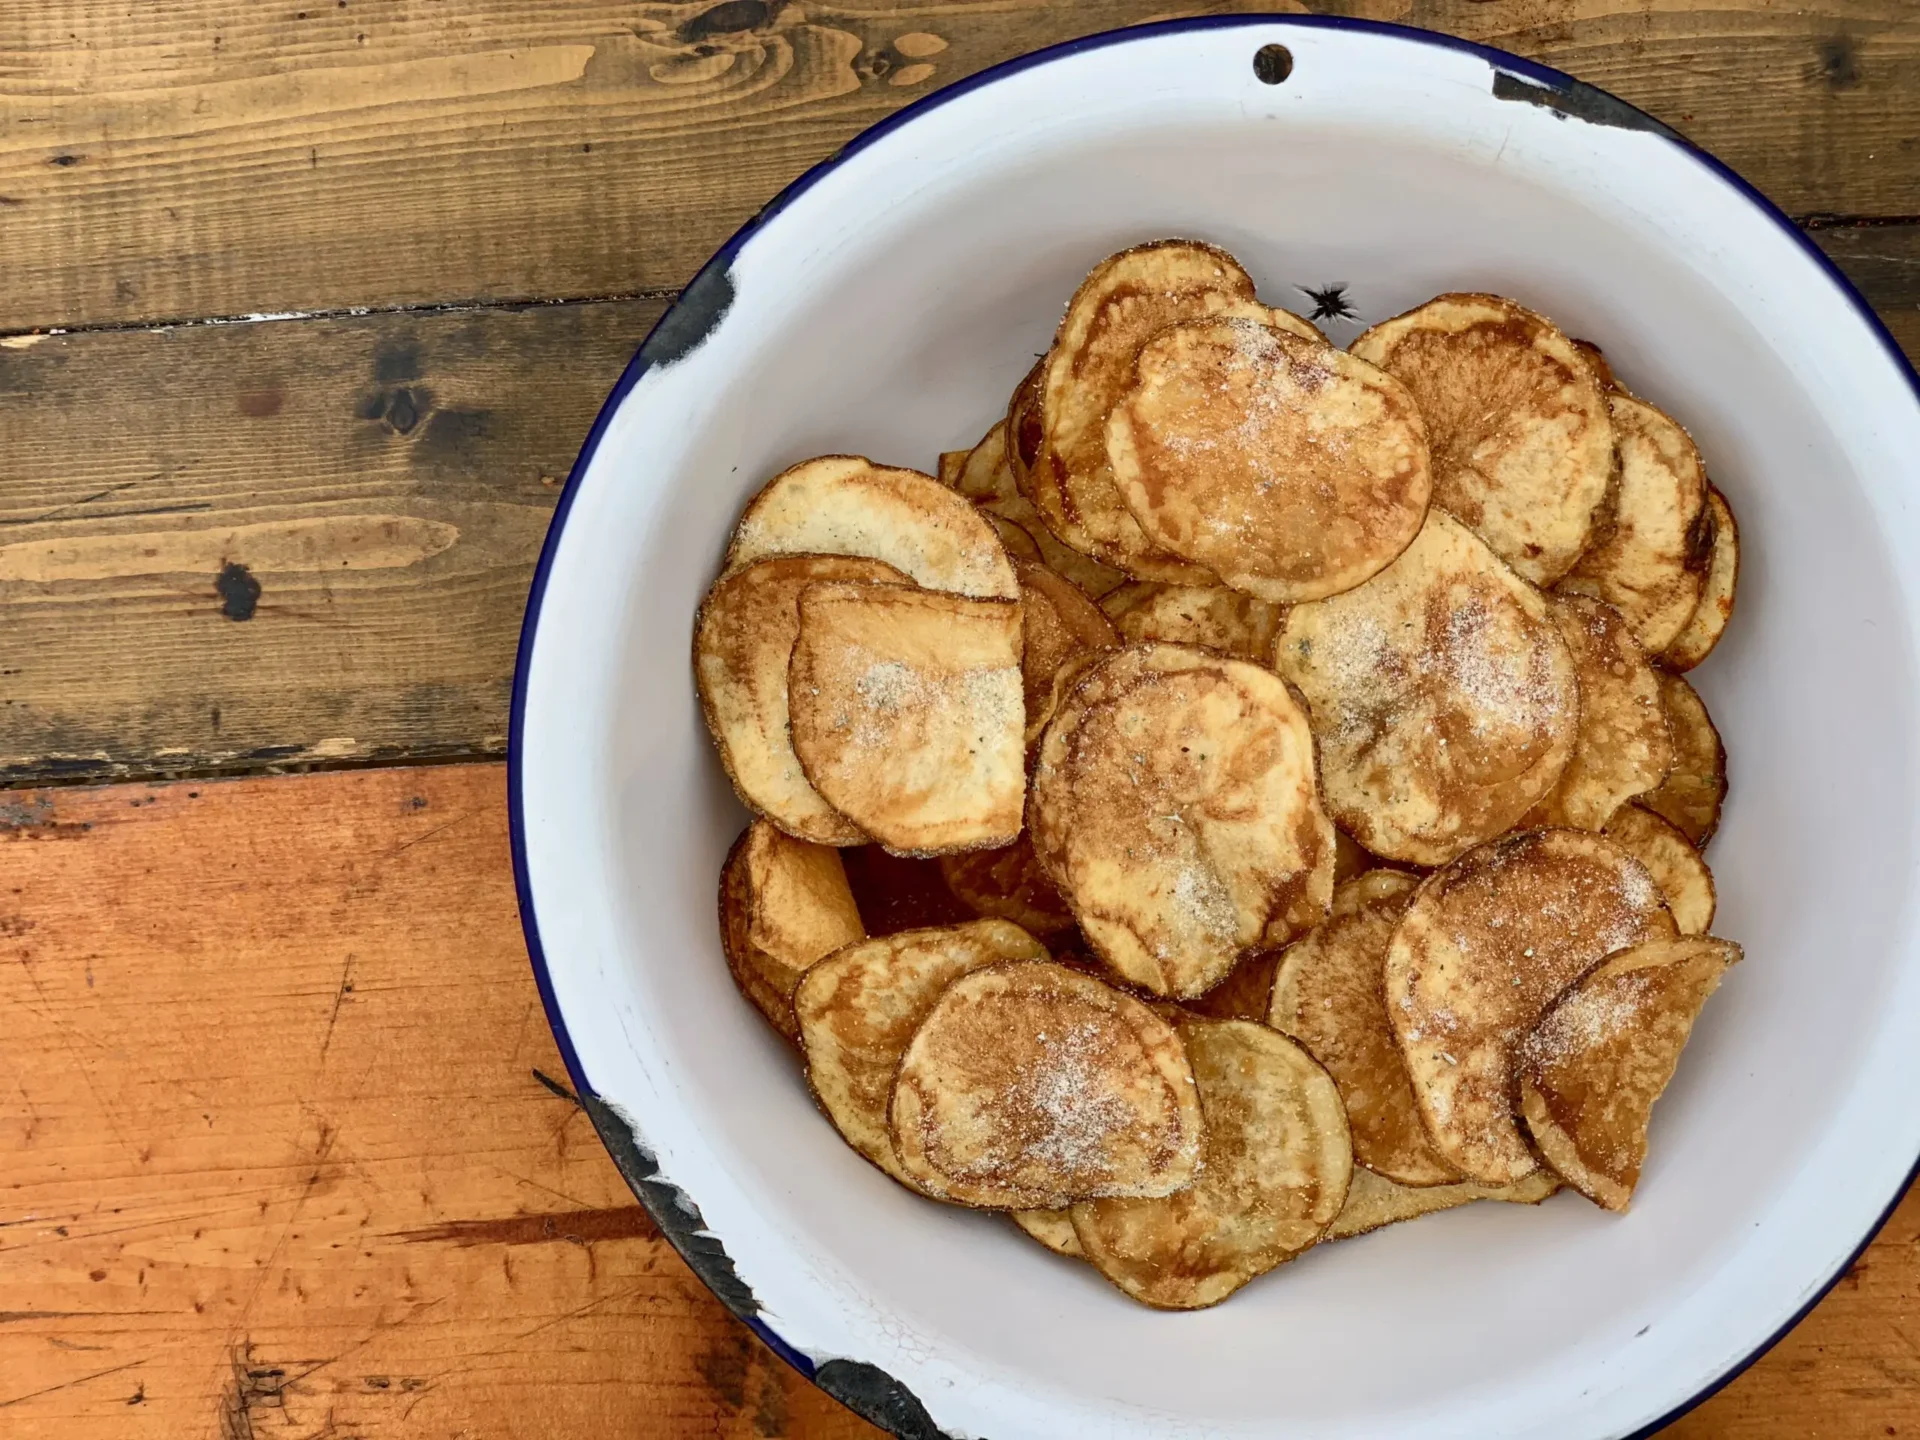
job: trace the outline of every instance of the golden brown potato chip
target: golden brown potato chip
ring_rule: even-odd
[[[828,803],[890,849],[922,855],[1010,844],[1019,833],[1025,785],[1024,714],[1020,675],[1021,618],[1019,605],[899,586],[824,582],[801,591],[799,632],[790,669],[789,709],[794,748],[807,777]]]
[[[1705,471],[1693,440],[1680,425],[1655,407],[1617,392],[1609,399],[1618,458],[1618,480],[1591,546],[1561,582],[1561,590],[1598,597],[1616,607],[1647,654],[1658,654],[1675,641],[1699,605],[1713,550]]]
[[[1350,352],[1395,376],[1410,390],[1426,422],[1433,469],[1433,501],[1470,527],[1523,578],[1540,585],[1564,575],[1586,547],[1612,475],[1613,443],[1605,392],[1586,358],[1551,322],[1505,298],[1479,294],[1449,294],[1375,327],[1351,342]]]
[[[1256,950],[1239,961],[1223,980],[1202,995],[1182,1001],[1182,1008],[1194,1014],[1217,1020],[1246,1020],[1266,1024],[1274,975],[1283,951],[1279,946]]]
[[[803,971],[822,957],[867,935],[837,850],[791,838],[764,820],[756,820],[734,845],[723,868],[720,898],[720,926],[726,960],[739,988],[790,1041],[800,1039],[791,999]]]
[[[1165,1195],[1191,1182],[1202,1150],[1203,1122],[1192,1070],[1177,1034],[1145,1004],[1058,963],[1016,962],[976,971],[952,982],[925,1017],[901,1059],[891,1101],[890,1129],[901,1166],[927,1192],[958,1203],[994,1208],[1057,1209],[1084,1197]]]
[[[1738,528],[1732,511],[1721,492],[1708,485],[1705,525],[1695,532],[1695,540],[1709,550],[1701,598],[1685,626],[1661,655],[1662,664],[1672,671],[1683,672],[1697,666],[1715,648],[1734,611],[1739,565]]]
[[[827,845],[853,845],[866,840],[865,832],[830,806],[805,777],[793,747],[789,726],[789,666],[799,627],[798,594],[814,581],[901,582],[907,577],[883,562],[849,557],[792,555],[763,560],[723,576],[704,599],[695,624],[694,667],[704,714],[723,764],[744,804],[800,838]]]
[[[1696,848],[1704,849],[1717,828],[1728,785],[1726,750],[1702,700],[1683,677],[1663,673],[1660,677],[1662,701],[1673,743],[1674,760],[1666,778],[1658,788],[1640,798],[1640,804],[1674,824]]]
[[[1037,862],[1028,837],[1024,834],[1007,847],[940,856],[938,862],[942,875],[955,896],[977,914],[1010,920],[1035,934],[1051,934],[1071,929],[1075,922],[1065,901]]]
[[[967,450],[941,452],[938,457],[935,477],[944,485],[951,489],[958,489],[961,475],[972,452]]]
[[[1100,607],[1074,584],[1039,564],[1015,562],[1023,599],[1023,649],[1022,670],[1026,708],[1029,716],[1045,707],[1054,677],[1064,663],[1078,656],[1119,646],[1118,634]]]
[[[1705,934],[1711,926],[1717,903],[1715,884],[1707,864],[1686,837],[1672,823],[1634,803],[1623,807],[1606,827],[1605,834],[1647,868],[1662,892],[1681,936]]]
[[[1600,347],[1592,342],[1574,337],[1570,343],[1588,363],[1601,387],[1608,392],[1624,391],[1625,387],[1620,384]]]
[[[1533,1139],[1552,1168],[1596,1203],[1615,1212],[1627,1209],[1644,1161],[1650,1110],[1670,1081],[1699,1012],[1741,952],[1732,942],[1700,936],[1653,942],[1614,956],[1582,979],[1549,1010],[1522,1046],[1519,1099]]]
[[[1279,677],[1259,666],[1189,647],[1143,644],[1096,660],[1062,701],[1042,738],[1028,806],[1035,854],[1066,898],[1094,950],[1121,977],[1163,996],[1190,997],[1212,989],[1278,920],[1292,928],[1316,922],[1331,898],[1334,838],[1316,791],[1312,737],[1304,714]]]
[[[1101,598],[1100,605],[1124,641],[1197,645],[1266,666],[1271,660],[1275,639],[1286,616],[1286,608],[1224,586],[1177,586],[1138,581],[1123,583]]]
[[[734,533],[725,568],[729,573],[774,554],[851,555],[889,563],[922,587],[982,598],[1018,599],[1018,587],[1007,553],[989,523],[966,501],[931,477],[915,471],[882,467],[858,456],[825,456],[796,465],[773,478],[748,505]]]
[[[915,1189],[924,1188],[900,1167],[887,1126],[895,1071],[915,1031],[948,985],[967,973],[1004,961],[1046,959],[1046,949],[1017,926],[991,918],[945,928],[909,931],[844,947],[807,969],[793,995],[792,1007],[807,1060],[809,1083],[822,1109],[851,1146],[890,1175]]]
[[[1388,1018],[1383,986],[1383,967],[1393,931],[1420,882],[1411,875],[1380,868],[1336,890],[1331,917],[1283,952],[1272,988],[1268,1018],[1273,1027],[1299,1041],[1327,1069],[1337,1085],[1351,1125],[1356,1162],[1407,1186],[1434,1186],[1459,1179],[1459,1172],[1437,1153],[1427,1137],[1396,1036]]]
[[[1436,508],[1412,545],[1392,565],[1353,591],[1292,608],[1275,650],[1275,668],[1305,695],[1319,747],[1323,793],[1334,820],[1368,851],[1390,860],[1437,866],[1510,828],[1557,783],[1576,742],[1580,704],[1574,662],[1539,593],[1512,573],[1469,529]]]
[[[1574,658],[1580,686],[1580,716],[1574,751],[1553,791],[1526,817],[1527,828],[1552,825],[1600,831],[1624,803],[1659,786],[1674,758],[1656,674],[1619,613],[1606,603],[1576,595],[1549,597],[1550,610]]]
[[[1511,1186],[1486,1186],[1467,1182],[1415,1188],[1401,1185],[1360,1167],[1355,1168],[1345,1205],[1326,1233],[1325,1240],[1349,1238],[1396,1223],[1482,1200],[1537,1205],[1561,1188],[1559,1178],[1543,1167]]]
[[[1324,1070],[1300,1047],[1259,1023],[1183,1018],[1176,1023],[1196,1078],[1206,1127],[1203,1164],[1193,1183],[1177,1193],[1154,1199],[1101,1199],[1075,1205],[1070,1213],[1086,1259],[1130,1297],[1160,1309],[1196,1309],[1219,1303],[1243,1285],[1314,1244],[1343,1206],[1354,1162],[1338,1093]]]
[[[1010,1211],[1011,1217],[1019,1228],[1053,1252],[1066,1258],[1084,1259],[1085,1257],[1072,1223],[1070,1212],[1066,1210],[1033,1209]]]
[[[1376,867],[1376,859],[1343,831],[1336,828],[1336,844],[1334,877],[1336,887]]]
[[[1122,498],[1152,544],[1209,569],[1229,586],[1277,604],[1310,600],[1345,591],[1381,570],[1409,545],[1425,517],[1431,484],[1424,424],[1407,389],[1385,373],[1320,341],[1302,339],[1251,320],[1215,319],[1174,325],[1151,338],[1138,352],[1133,379],[1114,404],[1107,423],[1107,457]]]
[[[968,497],[990,519],[1011,557],[1039,561],[1096,599],[1126,581],[1127,576],[1064,545],[1049,530],[1018,483],[1004,423],[996,424],[973,450],[965,453],[950,482],[943,473],[942,480]]]
[[[1386,1004],[1430,1139],[1443,1158],[1467,1178],[1495,1185],[1520,1181],[1538,1164],[1516,1128],[1512,1112],[1515,1057],[1521,1041],[1560,994],[1590,967],[1607,956],[1650,940],[1674,938],[1676,927],[1650,874],[1614,842],[1590,832],[1551,828],[1506,837],[1476,849],[1424,881],[1391,937],[1385,967]]]
[[[1318,335],[1305,321],[1258,305],[1251,280],[1231,257],[1212,247],[1192,242],[1169,241],[1143,245],[1112,256],[1093,270],[1069,303],[1038,388],[1041,444],[1026,468],[1025,489],[1044,522],[1065,544],[1136,577],[1180,583],[1209,583],[1212,576],[1155,545],[1141,529],[1121,497],[1106,455],[1106,423],[1117,399],[1131,382],[1136,353],[1155,333],[1178,321],[1233,313]]]

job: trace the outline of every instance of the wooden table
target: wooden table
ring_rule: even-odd
[[[570,459],[621,364],[698,262],[787,179],[908,99],[1041,43],[1166,14],[1237,8],[1150,0],[989,0],[844,8],[808,0],[272,0],[0,0],[0,771],[0,1069],[0,1433],[10,1437],[319,1437],[849,1436],[877,1433],[792,1376],[707,1297],[634,1204],[567,1088],[529,977],[509,879],[501,764],[514,637],[536,550]],[[1420,23],[1533,55],[1624,95],[1722,155],[1801,221],[1920,355],[1920,8],[1910,0],[1721,0],[1316,0],[1314,9]],[[1754,1369],[1667,1433],[1693,1439],[1920,1436],[1920,1202],[1911,1199],[1818,1311]]]

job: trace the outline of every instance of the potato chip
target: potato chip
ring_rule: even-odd
[[[1265,1026],[1243,1021],[1215,1021],[1184,1017],[1176,1023],[1197,1083],[1206,1129],[1203,1164],[1192,1185],[1159,1199],[1099,1199],[1072,1207],[1073,1225],[1087,1260],[1129,1296],[1158,1309],[1195,1309],[1217,1304],[1240,1287],[1314,1244],[1343,1207],[1353,1167],[1345,1114],[1332,1081],[1303,1049]]]
[[[1551,828],[1507,837],[1476,849],[1423,882],[1389,942],[1385,971],[1387,1010],[1401,1047],[1424,1123],[1437,1152],[1467,1178],[1489,1184],[1513,1184],[1537,1166],[1511,1114],[1516,1050],[1553,1002],[1592,965],[1622,949],[1677,935],[1674,922],[1650,874],[1613,842],[1590,832]]]
[[[1647,654],[1658,654],[1675,641],[1700,603],[1713,549],[1705,470],[1691,437],[1677,422],[1653,406],[1617,392],[1609,398],[1618,459],[1618,481],[1590,547],[1560,583],[1561,589],[1602,599],[1619,610]]]
[[[991,918],[943,928],[908,931],[839,949],[805,971],[793,994],[792,1008],[808,1064],[808,1081],[822,1109],[851,1146],[890,1175],[913,1188],[924,1188],[900,1166],[887,1125],[896,1068],[917,1028],[949,984],[971,971],[1010,960],[1045,960],[1046,949],[1017,926]]]
[[[1019,834],[1025,785],[1020,606],[892,585],[852,585],[826,581],[802,590],[789,685],[790,732],[804,773],[827,802],[891,850],[919,855],[1007,845]]]
[[[1134,577],[1181,583],[1207,583],[1212,576],[1155,545],[1144,533],[1122,499],[1106,456],[1106,423],[1116,401],[1131,382],[1136,352],[1157,332],[1178,321],[1233,313],[1318,335],[1306,321],[1258,305],[1251,280],[1231,257],[1211,246],[1169,240],[1137,247],[1111,257],[1093,270],[1070,301],[1038,386],[1041,444],[1026,470],[1026,490],[1044,522],[1064,543]]]
[[[743,803],[801,839],[829,845],[855,845],[869,838],[856,824],[832,808],[807,779],[794,752],[789,726],[789,667],[799,628],[798,594],[815,581],[900,582],[907,578],[888,564],[860,558],[795,555],[762,560],[721,578],[704,599],[695,623],[694,669],[703,711],[723,765]]]
[[[927,1014],[900,1061],[891,1104],[891,1134],[901,1166],[923,1190],[958,1203],[995,1208],[1058,1209],[1079,1198],[1164,1195],[1191,1182],[1202,1150],[1203,1122],[1192,1071],[1178,1035],[1145,1004],[1058,963],[1030,962],[995,965],[954,980]]]
[[[1625,387],[1620,384],[1602,350],[1598,345],[1584,339],[1574,338],[1570,343],[1588,363],[1602,389],[1609,392],[1624,391]]]
[[[1299,1041],[1328,1070],[1340,1092],[1352,1130],[1355,1159],[1362,1166],[1407,1186],[1434,1186],[1459,1179],[1459,1172],[1437,1153],[1427,1137],[1395,1032],[1388,1019],[1383,986],[1383,969],[1391,935],[1419,883],[1415,876],[1380,868],[1336,890],[1331,917],[1283,952],[1272,987],[1268,1019],[1273,1027]]]
[[[1603,1208],[1626,1211],[1645,1160],[1649,1112],[1670,1081],[1700,1010],[1742,952],[1732,942],[1699,936],[1651,942],[1612,957],[1576,984],[1545,1015],[1521,1047],[1520,1105],[1535,1143],[1553,1169]]]
[[[969,503],[931,477],[915,471],[882,467],[859,456],[825,456],[796,465],[776,476],[751,500],[736,528],[725,566],[728,573],[775,554],[849,555],[886,562],[925,588],[982,598],[1018,599],[1018,586],[1006,551],[985,518]]]
[[[1350,589],[1386,566],[1407,547],[1422,525],[1431,488],[1425,426],[1409,392],[1391,376],[1316,339],[1306,340],[1250,320],[1215,319],[1174,325],[1149,339],[1137,355],[1133,380],[1116,401],[1107,422],[1107,456],[1122,499],[1154,546],[1204,567],[1229,585],[1275,604],[1312,600]]]
[[[966,496],[990,519],[1011,557],[1039,561],[1095,599],[1126,581],[1125,573],[1107,567],[1062,543],[1049,530],[1020,485],[1007,444],[1004,422],[995,425],[971,452],[965,452],[950,481],[943,473],[942,481]]]
[[[1511,1186],[1488,1186],[1465,1182],[1415,1188],[1401,1185],[1360,1167],[1355,1168],[1345,1205],[1324,1236],[1326,1240],[1349,1238],[1397,1223],[1482,1200],[1537,1205],[1561,1188],[1559,1178],[1543,1167]]]
[[[1550,596],[1549,608],[1573,656],[1580,684],[1580,716],[1574,751],[1553,791],[1526,817],[1527,828],[1552,825],[1600,831],[1625,802],[1658,787],[1672,764],[1673,752],[1656,674],[1619,613],[1608,605],[1584,596]]]
[[[1261,667],[1189,647],[1144,644],[1096,660],[1062,702],[1043,735],[1032,781],[1029,815],[1035,853],[1070,905],[1091,946],[1118,975],[1156,994],[1181,997],[1203,994],[1260,942],[1276,919],[1293,928],[1318,921],[1331,898],[1334,838],[1316,791],[1312,739],[1305,715],[1280,679]]]
[[[1075,585],[1040,564],[1015,562],[1022,593],[1023,646],[1022,671],[1027,714],[1031,716],[1046,705],[1054,676],[1069,659],[1118,646],[1120,637],[1100,607]]]
[[[1727,757],[1724,745],[1699,695],[1683,677],[1663,673],[1660,677],[1662,701],[1674,747],[1674,760],[1665,781],[1656,789],[1641,797],[1640,804],[1674,824],[1697,849],[1704,849],[1717,828],[1728,787]]]
[[[764,820],[756,820],[734,845],[722,870],[720,926],[726,960],[741,990],[782,1034],[795,1041],[800,1038],[791,998],[803,972],[822,957],[867,936],[836,849],[793,839]]]
[[[1085,1257],[1072,1223],[1070,1212],[1066,1210],[1033,1209],[1010,1211],[1010,1216],[1019,1228],[1053,1252],[1067,1258],[1081,1259]]]
[[[1264,666],[1270,662],[1277,634],[1286,617],[1286,608],[1224,586],[1174,586],[1146,580],[1121,584],[1099,600],[1101,607],[1125,642],[1158,642],[1205,647]]]
[[[1715,647],[1734,611],[1739,565],[1738,529],[1733,513],[1723,494],[1709,484],[1707,492],[1706,524],[1694,534],[1693,540],[1711,550],[1706,565],[1701,598],[1686,624],[1661,655],[1661,663],[1669,669],[1680,673],[1699,665]]]
[[[938,864],[948,886],[957,898],[977,914],[1010,920],[1035,934],[1048,935],[1071,929],[1075,922],[1063,897],[1038,863],[1025,833],[1007,847],[939,856]]]
[[[1466,527],[1436,508],[1410,548],[1377,576],[1345,594],[1293,607],[1275,650],[1275,668],[1303,693],[1311,712],[1325,802],[1335,822],[1375,856],[1422,865],[1439,865],[1510,828],[1555,786],[1577,742],[1579,698],[1574,661],[1540,594],[1517,577]]]
[[[1410,390],[1426,422],[1433,472],[1433,501],[1470,527],[1524,579],[1546,585],[1567,572],[1586,548],[1613,472],[1612,431],[1606,397],[1590,363],[1552,323],[1508,299],[1484,294],[1449,294],[1362,333],[1349,347],[1352,354],[1390,373]]]
[[[1647,868],[1667,902],[1680,936],[1703,934],[1710,928],[1716,909],[1716,888],[1708,865],[1684,835],[1668,821],[1635,803],[1623,807],[1606,827],[1605,834]]]

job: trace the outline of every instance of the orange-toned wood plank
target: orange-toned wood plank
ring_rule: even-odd
[[[14,1440],[197,1436],[574,1440],[585,1435],[855,1437],[874,1433],[771,1356],[700,1287],[637,1207],[581,1111],[539,1077],[565,1078],[525,963],[506,856],[502,770],[490,765],[0,796],[0,1433]]]
[[[699,1287],[637,1209],[578,1109],[541,1080],[562,1075],[526,965],[509,875],[500,766],[451,767],[4,794],[0,818],[0,1434],[27,1440],[151,1437],[563,1440],[590,1434],[848,1440],[877,1433],[785,1371]],[[1754,1370],[1667,1432],[1679,1440],[1879,1440],[1920,1431],[1920,1195],[1913,1196],[1834,1294]]]

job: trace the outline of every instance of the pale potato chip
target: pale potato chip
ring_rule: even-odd
[[[1092,271],[1069,303],[1037,389],[1042,441],[1026,472],[1026,491],[1046,525],[1066,544],[1137,578],[1183,583],[1209,583],[1209,573],[1158,547],[1145,535],[1123,501],[1106,456],[1106,423],[1117,399],[1131,382],[1136,353],[1154,334],[1176,321],[1236,313],[1317,336],[1308,323],[1257,304],[1251,280],[1231,257],[1212,247],[1191,242],[1166,241],[1136,247],[1108,258]]]
[[[1672,764],[1673,752],[1657,676],[1620,614],[1609,605],[1580,595],[1549,596],[1550,610],[1574,658],[1580,686],[1580,716],[1574,751],[1553,791],[1526,817],[1527,828],[1552,825],[1600,831],[1626,802],[1659,786]]]
[[[887,1125],[896,1068],[914,1033],[949,984],[967,973],[1008,960],[1045,960],[1046,949],[1017,926],[991,918],[943,928],[914,930],[845,946],[817,962],[800,978],[791,1003],[808,1066],[808,1081],[823,1110],[852,1148],[912,1189],[923,1188],[899,1165]]]
[[[1588,363],[1602,389],[1609,392],[1625,392],[1625,387],[1619,382],[1601,348],[1592,342],[1575,337],[1570,343]]]
[[[1487,1186],[1466,1182],[1416,1188],[1401,1185],[1360,1167],[1355,1168],[1345,1205],[1324,1236],[1326,1240],[1349,1238],[1397,1223],[1482,1200],[1537,1205],[1561,1188],[1559,1178],[1543,1167],[1511,1186]]]
[[[1359,1164],[1406,1186],[1434,1186],[1459,1179],[1459,1172],[1436,1152],[1426,1133],[1396,1036],[1389,1021],[1383,987],[1383,967],[1392,934],[1420,881],[1414,876],[1379,868],[1336,890],[1331,917],[1283,952],[1272,986],[1268,1019],[1273,1027],[1299,1041],[1328,1070],[1339,1090],[1352,1130],[1355,1159]]]
[[[1717,903],[1715,884],[1707,864],[1683,833],[1662,817],[1633,803],[1622,808],[1604,830],[1607,836],[1645,866],[1662,891],[1681,936],[1704,934],[1710,929]]]
[[[1481,294],[1448,294],[1375,327],[1351,342],[1350,352],[1395,376],[1410,390],[1426,422],[1433,469],[1433,500],[1478,533],[1522,578],[1547,585],[1567,572],[1586,548],[1612,476],[1613,440],[1606,395],[1587,358],[1549,320],[1505,298]]]
[[[800,626],[790,671],[789,708],[794,747],[806,776],[828,802],[888,848],[912,855],[1009,845],[1020,832],[1025,782],[1024,712],[1020,675],[1021,616],[1018,604],[888,585],[853,585],[829,582],[812,585],[799,595]]]
[[[1048,935],[1071,929],[1075,922],[1063,897],[1038,863],[1025,833],[1007,847],[939,856],[941,874],[955,896],[977,914],[1010,920],[1035,934]]]
[[[1070,659],[1119,646],[1119,635],[1096,603],[1069,581],[1040,564],[1016,560],[1016,572],[1021,586],[1023,631],[1022,671],[1026,709],[1029,716],[1045,707],[1055,675]]]
[[[1650,1110],[1670,1081],[1699,1012],[1741,952],[1732,942],[1700,936],[1651,942],[1614,956],[1582,979],[1548,1011],[1521,1046],[1520,1105],[1536,1145],[1553,1169],[1598,1204],[1613,1211],[1627,1210],[1645,1158]]]
[[[1067,1258],[1081,1259],[1085,1257],[1072,1223],[1070,1212],[1066,1210],[1033,1209],[1010,1211],[1010,1216],[1021,1230],[1053,1252]]]
[[[1706,523],[1693,537],[1709,550],[1701,598],[1685,626],[1661,654],[1661,663],[1672,671],[1684,672],[1698,665],[1713,651],[1733,614],[1739,570],[1738,532],[1735,517],[1723,494],[1709,484],[1707,494]]]
[[[1190,1183],[1197,1168],[1203,1144],[1203,1119],[1191,1067],[1177,1034],[1146,1005],[1064,965],[1017,961],[975,971],[951,983],[928,1013],[901,1058],[892,1096],[890,1122],[895,1150],[903,1168],[923,1190],[957,1203],[993,1208],[1058,1209],[1080,1198],[1165,1195]]]
[[[723,765],[743,803],[800,838],[827,845],[853,845],[869,838],[856,824],[833,809],[808,782],[793,748],[789,727],[789,666],[799,627],[798,593],[819,580],[902,582],[907,578],[892,566],[873,560],[838,556],[792,555],[761,560],[722,577],[709,592],[696,619],[694,669],[704,714]]]
[[[1276,918],[1293,929],[1319,920],[1331,899],[1334,837],[1316,792],[1312,736],[1300,706],[1272,671],[1211,652],[1177,646],[1143,644],[1097,659],[1062,701],[1042,738],[1032,781],[1029,815],[1035,854],[1067,900],[1091,946],[1118,975],[1156,994],[1183,997],[1202,995],[1260,943]]]
[[[931,477],[915,471],[882,467],[859,456],[825,456],[796,465],[776,476],[749,503],[736,528],[725,566],[729,573],[774,554],[848,555],[883,561],[925,588],[984,598],[1018,599],[1018,585],[1005,550],[990,524],[969,503]]]
[[[1696,848],[1704,849],[1717,828],[1728,787],[1726,750],[1700,696],[1683,677],[1663,673],[1660,677],[1662,701],[1674,747],[1673,763],[1662,785],[1640,798],[1640,804],[1674,824]]]
[[[822,957],[866,937],[838,850],[794,839],[764,820],[756,820],[735,844],[722,870],[720,926],[726,960],[739,988],[780,1032],[796,1042],[800,1036],[791,998],[803,972]]]
[[[1425,1124],[1436,1151],[1467,1178],[1494,1185],[1519,1182],[1538,1165],[1512,1117],[1514,1070],[1519,1045],[1561,993],[1597,962],[1625,948],[1677,935],[1674,922],[1650,874],[1614,842],[1590,832],[1551,828],[1509,836],[1476,849],[1424,880],[1392,936],[1384,969],[1387,1006]]]
[[[1124,641],[1166,643],[1201,646],[1264,666],[1270,662],[1276,637],[1287,613],[1286,608],[1224,586],[1172,586],[1146,580],[1122,583],[1100,599],[1100,605]]]
[[[1406,387],[1374,367],[1327,345],[1244,319],[1212,319],[1174,325],[1149,339],[1136,356],[1133,380],[1115,402],[1107,423],[1107,457],[1121,496],[1151,543],[1217,574],[1225,584],[1276,604],[1316,599],[1352,588],[1390,563],[1413,539],[1425,517],[1431,486],[1425,427]]]
[[[1616,391],[1609,399],[1618,459],[1618,480],[1592,544],[1560,583],[1560,589],[1603,599],[1619,610],[1646,653],[1658,654],[1675,641],[1699,605],[1713,550],[1705,470],[1692,439],[1677,422],[1653,406]]]
[[[1555,786],[1576,745],[1580,699],[1574,662],[1539,593],[1517,577],[1466,527],[1436,508],[1411,547],[1381,573],[1345,594],[1292,607],[1275,651],[1275,666],[1306,698],[1319,748],[1323,795],[1334,820],[1368,851],[1389,860],[1436,866],[1509,829]]]
[[[1101,1199],[1074,1205],[1070,1214],[1085,1258],[1130,1297],[1160,1309],[1195,1309],[1217,1304],[1242,1286],[1314,1244],[1343,1207],[1354,1165],[1339,1095],[1325,1071],[1300,1047],[1261,1024],[1183,1017],[1176,1023],[1197,1083],[1206,1129],[1203,1164],[1192,1185],[1159,1199]]]

